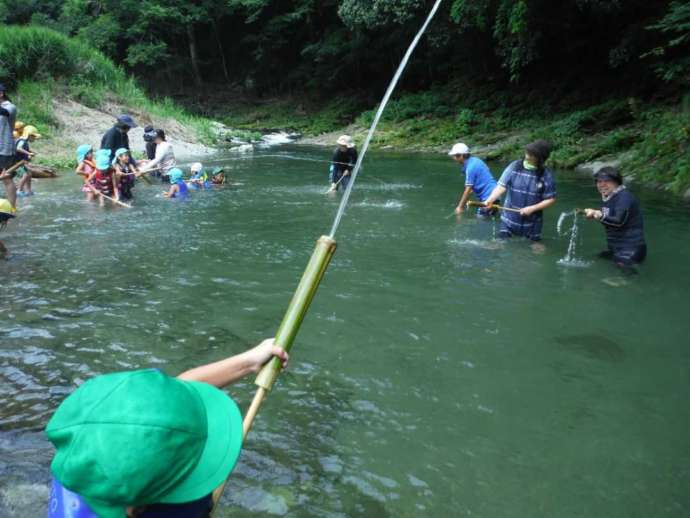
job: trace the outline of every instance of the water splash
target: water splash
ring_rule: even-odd
[[[342,199],[332,227],[328,237],[334,238],[351,193],[363,160],[383,112],[413,52],[441,4],[442,0],[437,0],[434,5],[423,25],[411,43],[404,56],[387,90],[377,111],[364,143],[362,149],[352,173],[352,177],[346,189]]]
[[[557,223],[557,232],[559,236],[569,235],[570,237],[566,255],[557,262],[560,265],[571,267],[575,267],[584,268],[590,266],[591,262],[576,258],[576,253],[578,241],[578,214],[577,210],[572,210],[574,211],[561,213]],[[563,231],[563,226],[566,219],[571,216],[573,217],[573,223],[569,231]]]

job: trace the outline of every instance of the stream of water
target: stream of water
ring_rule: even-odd
[[[525,242],[495,240],[494,224],[466,216],[447,218],[463,185],[456,166],[446,157],[371,152],[338,230],[339,247],[294,346],[291,364],[263,406],[222,501],[222,516],[513,517],[537,516],[674,517],[690,515],[690,404],[690,358],[687,295],[690,290],[690,216],[686,207],[654,192],[640,192],[650,253],[638,276],[623,276],[610,264],[594,257],[606,245],[600,224],[579,218],[576,259],[589,262],[586,267],[568,268],[558,263],[568,251],[570,235],[557,235],[558,214],[599,203],[591,180],[558,171],[558,204],[545,214],[544,254],[535,254]],[[170,374],[241,351],[274,333],[318,237],[329,230],[341,195],[326,195],[328,150],[286,146],[221,160],[237,184],[211,192],[193,193],[190,202],[177,203],[157,196],[163,188],[138,185],[133,210],[100,209],[83,201],[75,175],[35,182],[36,197],[20,200],[20,215],[1,236],[12,255],[0,267],[0,517],[43,517],[52,449],[41,432],[53,410],[81,381],[105,372],[154,366]],[[231,388],[232,394],[245,410],[254,392],[251,378]],[[504,164],[491,164],[496,176]]]

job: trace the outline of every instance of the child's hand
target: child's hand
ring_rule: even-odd
[[[282,362],[282,368],[286,367],[288,363],[289,357],[288,353],[283,349],[275,345],[273,338],[262,341],[259,345],[258,345],[244,353],[250,364],[250,367],[253,372],[257,372],[274,356],[278,357]]]

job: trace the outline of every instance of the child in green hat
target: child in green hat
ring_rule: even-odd
[[[61,403],[46,427],[46,434],[57,450],[51,465],[54,480],[48,517],[68,516],[63,510],[69,508],[70,516],[109,518],[208,517],[212,506],[211,494],[228,476],[238,459],[242,443],[242,419],[236,403],[220,389],[259,369],[275,355],[286,365],[289,357],[286,352],[269,339],[241,354],[187,371],[175,378],[153,369],[106,374],[87,381]]]

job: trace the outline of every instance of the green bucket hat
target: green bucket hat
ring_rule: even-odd
[[[54,477],[66,488],[80,495],[100,518],[125,518],[125,507],[159,503],[172,504],[190,502],[208,495],[225,480],[237,462],[242,444],[242,419],[237,405],[224,392],[206,383],[177,380],[155,369],[101,375],[89,380],[62,402],[47,425],[46,434],[57,450],[50,467]]]

